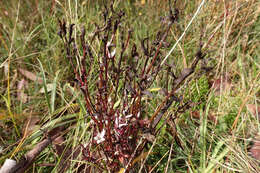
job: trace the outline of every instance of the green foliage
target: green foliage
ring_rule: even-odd
[[[185,96],[185,100],[190,100],[196,104],[199,104],[192,108],[193,111],[202,109],[205,107],[209,92],[210,92],[210,88],[209,86],[208,79],[205,74],[198,79],[193,81],[192,81],[186,89],[186,91],[184,95]]]
[[[151,156],[150,154],[147,162],[147,164],[153,166],[158,162],[160,161],[160,162],[156,168],[154,172],[163,172],[165,168],[168,158],[167,155],[169,154],[167,154],[165,158],[165,154],[168,152],[169,152],[170,145],[167,146],[167,144],[163,144],[159,142],[159,145],[158,145],[154,147]],[[164,158],[161,160],[162,156]],[[160,140],[163,141],[165,140]]]
[[[229,110],[231,111],[226,114],[220,117],[219,118],[219,123],[216,127],[216,129],[218,132],[219,133],[225,133],[229,131],[231,129],[232,125],[234,122],[237,115],[237,111],[236,111]]]

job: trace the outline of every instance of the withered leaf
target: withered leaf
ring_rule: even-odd
[[[43,82],[42,79],[33,73],[24,69],[20,68],[18,68],[18,71],[27,78],[31,80],[40,84],[44,83]]]
[[[28,98],[28,96],[25,92],[24,94],[24,89],[28,86],[28,82],[24,79],[22,79],[22,80],[18,82],[17,87],[17,99],[21,101],[22,103],[26,103]]]
[[[259,120],[260,120],[260,107],[254,104],[247,104],[247,106],[246,104],[247,108],[251,114],[255,116],[257,119],[257,115]]]
[[[213,83],[211,89],[214,91],[216,95],[220,95],[222,93],[220,92],[225,92],[230,90],[231,88],[231,82],[229,78],[227,77],[226,77],[221,78],[223,79],[219,78],[213,81]]]
[[[154,142],[155,138],[155,136],[150,133],[143,133],[142,136],[147,140],[150,142]]]
[[[191,111],[190,113],[191,117],[196,119],[200,119],[200,113],[197,111]],[[217,122],[217,118],[211,113],[209,113],[207,117],[208,119],[209,120],[214,123],[216,124]]]
[[[65,145],[63,144],[64,140],[63,136],[61,134],[60,136],[54,139],[52,143],[54,146],[56,153],[58,156],[62,156],[63,152],[65,148]]]
[[[40,119],[38,116],[31,116],[27,118],[24,124],[23,129],[23,134],[29,134],[35,130],[38,126],[36,125],[39,123]]]
[[[260,161],[260,135],[256,136],[254,143],[250,150],[252,156],[256,159]]]
[[[50,83],[46,85],[47,91],[48,92],[52,91],[54,88],[54,84],[52,83]],[[40,93],[45,93],[44,87],[42,87],[39,92]]]

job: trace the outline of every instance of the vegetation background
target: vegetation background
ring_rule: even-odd
[[[256,0],[211,0],[205,2],[192,24],[169,58],[175,61],[175,69],[188,68],[194,55],[198,49],[201,35],[202,35],[203,49],[207,54],[207,64],[215,68],[210,72],[197,79],[195,74],[190,78],[194,79],[182,88],[184,92],[183,99],[199,104],[182,113],[175,122],[179,143],[176,143],[169,127],[164,126],[155,143],[150,146],[151,150],[148,155],[144,155],[136,160],[141,167],[136,170],[147,172],[260,172],[259,166],[260,156],[260,109],[259,105],[260,87],[259,75],[260,37],[260,2]],[[102,17],[103,1],[63,0],[35,0],[27,1],[11,0],[9,1],[0,1],[0,142],[0,166],[8,157],[19,161],[22,156],[32,149],[44,138],[45,130],[66,126],[64,133],[61,137],[43,150],[37,157],[30,168],[29,172],[57,172],[62,156],[57,147],[62,146],[75,148],[86,142],[90,135],[89,122],[84,117],[84,111],[80,105],[84,102],[73,85],[73,77],[72,70],[65,57],[61,41],[58,35],[59,24],[57,19],[63,19],[69,23],[74,23],[77,31],[84,25],[88,34],[94,29],[94,23],[99,23]],[[125,21],[133,31],[136,42],[140,44],[140,39],[149,36],[154,37],[161,24],[161,18],[168,14],[168,1],[142,0],[115,0],[115,9],[123,9],[126,14]],[[178,40],[191,20],[202,1],[196,0],[177,1],[176,7],[180,10],[179,20],[170,31],[169,35],[174,41]],[[153,113],[164,97],[160,91],[164,86],[159,75],[150,89],[153,98],[149,105],[148,115]],[[83,161],[77,159],[70,161],[70,167],[65,171],[76,172],[80,167],[74,166]],[[172,105],[166,114],[172,114],[175,110],[177,105]],[[79,158],[83,153],[78,153]]]

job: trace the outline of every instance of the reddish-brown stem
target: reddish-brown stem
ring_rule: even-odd
[[[170,22],[168,25],[168,26],[165,33],[162,38],[158,47],[152,60],[148,67],[147,72],[146,70],[146,74],[148,74],[152,68],[155,62],[158,57],[159,52],[163,44],[163,43],[166,39],[169,31],[173,23],[174,22]]]

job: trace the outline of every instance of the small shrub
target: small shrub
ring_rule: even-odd
[[[60,29],[59,34],[64,44],[67,60],[72,68],[75,76],[75,79],[84,97],[87,114],[91,119],[91,127],[93,131],[91,139],[86,146],[82,145],[84,160],[95,165],[96,171],[101,171],[107,170],[112,172],[119,171],[123,166],[127,172],[133,165],[133,160],[142,153],[147,143],[152,141],[142,135],[144,132],[149,133],[152,138],[158,134],[156,130],[158,124],[162,117],[174,101],[179,102],[182,100],[176,96],[175,92],[182,82],[194,72],[199,60],[206,56],[199,50],[190,68],[185,69],[178,75],[174,75],[170,67],[162,63],[163,55],[163,50],[168,46],[167,39],[168,33],[173,24],[178,20],[178,8],[173,12],[170,7],[169,14],[163,21],[162,30],[158,31],[155,40],[150,40],[151,38],[144,38],[140,44],[133,42],[132,37],[134,31],[123,27],[123,20],[125,13],[122,11],[116,12],[111,3],[110,7],[105,6],[103,14],[103,25],[99,26],[97,23],[94,32],[87,37],[86,30],[82,28],[79,38],[73,38],[74,24],[67,25],[65,21],[59,21],[60,25]],[[166,90],[164,100],[152,116],[144,113],[148,106],[142,103],[144,95],[149,95],[149,89],[158,75],[163,70],[167,70],[172,76],[161,80],[167,83],[173,78],[170,91]],[[95,81],[94,91],[90,89],[90,81],[93,77],[93,70],[98,77]],[[177,109],[181,112],[188,104]],[[94,43],[96,39],[100,43],[97,47]],[[85,169],[91,169],[88,164]],[[94,48],[96,54],[94,53],[92,48]],[[146,117],[150,117],[149,121]]]

